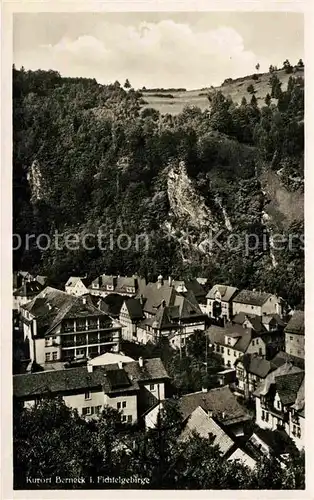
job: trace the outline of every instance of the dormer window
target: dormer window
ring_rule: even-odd
[[[110,291],[114,290],[114,286],[112,285],[108,285],[106,286],[107,290],[112,290]]]

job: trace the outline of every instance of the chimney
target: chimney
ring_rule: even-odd
[[[172,278],[170,275],[168,278],[168,284],[170,288],[172,285]]]
[[[93,365],[91,363],[87,363],[87,370],[89,373],[93,372]]]
[[[118,362],[118,368],[121,369],[123,368],[123,363],[120,359]]]
[[[82,298],[83,305],[84,304],[86,304],[87,303],[87,299],[84,295]]]
[[[202,392],[207,393],[208,391],[208,389],[207,388],[203,386],[202,388]]]
[[[144,362],[143,358],[141,355],[138,360],[139,365],[142,369]]]

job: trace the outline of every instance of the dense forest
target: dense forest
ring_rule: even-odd
[[[23,244],[14,251],[14,267],[48,275],[52,283],[61,285],[70,275],[86,273],[92,278],[101,273],[128,275],[135,273],[154,280],[159,273],[179,278],[201,275],[208,278],[211,284],[219,282],[236,286],[255,288],[280,294],[293,307],[302,307],[304,302],[304,258],[301,241],[295,238],[293,248],[271,249],[270,245],[261,245],[243,254],[243,248],[234,249],[225,244],[231,232],[240,235],[257,235],[269,242],[278,231],[285,236],[303,234],[303,217],[283,222],[271,217],[265,218],[270,200],[262,181],[265,172],[280,173],[280,182],[290,191],[303,189],[304,131],[304,79],[292,71],[285,91],[275,71],[270,73],[268,94],[262,104],[256,100],[253,87],[250,91],[251,98],[236,104],[219,90],[211,89],[208,95],[208,109],[202,111],[196,107],[187,107],[178,115],[161,115],[155,108],[142,108],[145,103],[141,92],[121,83],[100,86],[95,79],[65,78],[55,71],[27,71],[13,67],[13,232],[19,236]],[[51,245],[45,250],[38,249],[35,239],[27,241],[27,235],[48,234],[52,240],[55,233],[85,235],[96,234],[101,226],[114,239],[124,232],[135,242],[138,235],[149,235],[149,245],[133,245],[126,251],[117,247],[69,250]],[[209,251],[199,246],[210,230],[221,231],[220,245]],[[190,208],[197,206],[208,222],[191,220]]]

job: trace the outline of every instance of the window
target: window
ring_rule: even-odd
[[[224,348],[225,347],[221,346],[221,351],[222,355],[224,352]]]
[[[127,420],[127,416],[126,415],[122,415],[122,422],[125,422]]]
[[[254,309],[254,306],[251,306],[251,309]]]
[[[89,407],[83,407],[82,410],[82,414],[83,416],[90,415],[91,413],[91,408]]]
[[[298,426],[297,428],[297,437],[300,438],[301,438],[301,430]]]
[[[91,392],[90,391],[86,391],[85,394],[85,400],[87,400],[91,399]]]
[[[126,401],[123,401],[122,404],[122,408],[126,408]]]
[[[227,354],[230,355],[230,349],[227,349]]]
[[[154,390],[155,388],[154,384],[150,384],[150,390]]]
[[[281,407],[280,401],[277,401],[277,407],[280,411]]]
[[[101,413],[102,406],[100,405],[95,407],[95,412],[97,415]]]
[[[259,344],[259,339],[256,339],[256,344]]]
[[[45,347],[48,347],[50,343],[50,339],[49,338],[45,338]]]
[[[265,412],[265,421],[268,422],[269,420],[269,413],[267,412]]]
[[[131,423],[132,421],[132,415],[128,415],[127,418],[128,423]]]
[[[255,341],[253,339],[252,341],[252,346],[256,345],[255,344]]]
[[[238,356],[237,355],[236,351],[234,351],[234,357]]]
[[[121,409],[121,402],[118,402],[117,405],[117,409]]]
[[[48,361],[50,361],[50,353],[45,353],[45,359],[46,363]]]
[[[265,412],[263,409],[262,412],[261,416],[262,420],[265,420]]]
[[[57,360],[58,356],[58,352],[56,351],[55,350],[52,354],[52,358],[54,361]]]
[[[228,338],[228,342],[227,342],[229,346],[231,344],[231,340],[232,339]]]
[[[290,337],[290,341],[293,341],[293,337],[291,335]]]

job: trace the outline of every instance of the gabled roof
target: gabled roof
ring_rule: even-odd
[[[13,294],[16,298],[17,296],[24,297],[30,297],[38,294],[43,288],[43,287],[39,282],[34,280],[35,281],[26,281],[21,287],[16,290]]]
[[[215,295],[218,290],[221,296],[221,300],[225,302],[229,302],[233,297],[238,290],[236,287],[229,286],[225,285],[215,284],[211,289],[208,293],[207,292],[206,298],[211,299],[215,299]]]
[[[305,331],[304,322],[304,311],[298,310],[297,309],[294,313],[286,326],[285,331],[287,333],[297,334],[304,335]]]
[[[304,367],[305,363],[303,358],[299,358],[291,355],[287,353],[284,351],[279,351],[274,357],[271,361],[272,361],[272,363],[278,367],[284,365],[282,364],[288,363],[296,366],[302,369],[304,369]]]
[[[177,294],[174,288],[165,283],[160,286],[156,283],[148,283],[143,291],[143,295],[146,300],[144,306],[144,311],[151,314],[156,314],[158,308],[162,305],[163,301],[165,306],[173,306],[176,298]]]
[[[186,423],[185,427],[179,438],[180,441],[184,441],[192,437],[193,433],[197,433],[200,437],[207,438],[211,435],[214,437],[213,445],[219,447],[220,452],[224,455],[229,452],[234,445],[234,442],[216,421],[210,416],[204,410],[200,405],[191,413]]]
[[[84,277],[85,278],[81,277],[71,276],[68,280],[65,285],[65,287],[72,287],[74,288],[77,284],[77,283],[81,281],[84,285],[86,288],[88,284],[88,279]]]
[[[247,290],[241,290],[236,296],[233,300],[234,303],[249,304],[249,305],[262,306],[271,296],[272,298],[272,294],[264,292],[255,291]]]
[[[291,440],[288,435],[284,430],[277,430],[277,429],[273,431],[269,429],[263,429],[256,426],[252,435],[249,440],[249,443],[255,447],[259,446],[258,440],[256,440],[255,436],[266,444],[277,457],[288,452],[291,451]]]
[[[125,299],[125,296],[115,293],[111,293],[104,297],[98,297],[100,296],[95,297],[97,303],[100,310],[104,312],[109,315],[111,315],[114,317],[118,317],[120,313],[121,309],[122,306]]]
[[[246,371],[259,377],[260,378],[265,378],[269,372],[276,369],[276,366],[272,365],[272,363],[264,358],[255,354],[247,353],[240,357],[236,359],[235,365],[242,363]]]
[[[304,377],[304,370],[293,365],[289,363],[285,363],[276,369],[270,372],[263,381],[259,385],[254,393],[254,396],[259,397],[267,395],[270,389],[270,387],[276,384],[276,379],[278,376],[291,374],[298,373],[302,373]]]
[[[247,421],[251,419],[249,414],[238,402],[228,385],[210,390],[207,393],[202,391],[184,395],[179,399],[179,408],[185,421],[197,407],[201,406],[205,411],[209,411],[213,413],[213,417],[223,424],[228,426],[238,422]]]
[[[193,293],[197,300],[200,300],[205,298],[206,297],[206,293],[203,287],[200,282],[197,281],[197,279],[192,279],[190,280],[181,280],[183,281],[174,280],[172,284],[176,290],[179,288],[178,290],[180,293],[180,286],[184,286],[187,292],[189,291]]]
[[[253,337],[252,330],[244,328],[242,326],[235,324],[229,324],[224,327],[220,327],[213,325],[207,330],[207,334],[211,342],[219,344],[233,349],[241,352],[245,353]],[[225,342],[225,336],[227,336],[238,339],[233,346],[229,345]]]
[[[296,400],[299,389],[303,381],[304,377],[304,372],[300,372],[296,373],[292,373],[283,375],[276,376],[275,380],[276,388],[283,406],[284,405],[294,404]]]
[[[129,362],[124,365],[122,370],[116,363],[103,366],[98,366],[94,367],[93,371],[89,372],[86,366],[55,371],[46,371],[35,373],[31,373],[13,376],[13,395],[17,397],[24,398],[40,395],[44,393],[58,394],[63,392],[92,389],[103,389],[105,393],[133,391],[139,390],[138,382],[146,382],[169,378],[161,360],[157,358],[144,360],[144,366],[140,367],[138,362]]]
[[[128,298],[124,301],[127,308],[129,315],[132,320],[139,320],[143,318],[144,317],[143,308],[140,299],[130,298]]]
[[[51,287],[45,287],[34,299],[23,306],[22,307],[31,313],[37,320],[37,324],[38,330],[44,330],[45,335],[48,333],[64,319],[92,316],[102,316],[106,317],[107,315],[94,306],[90,296],[76,297]]]
[[[298,390],[295,402],[292,407],[293,408],[300,414],[304,417],[305,399],[305,378],[304,376],[301,384]]]

